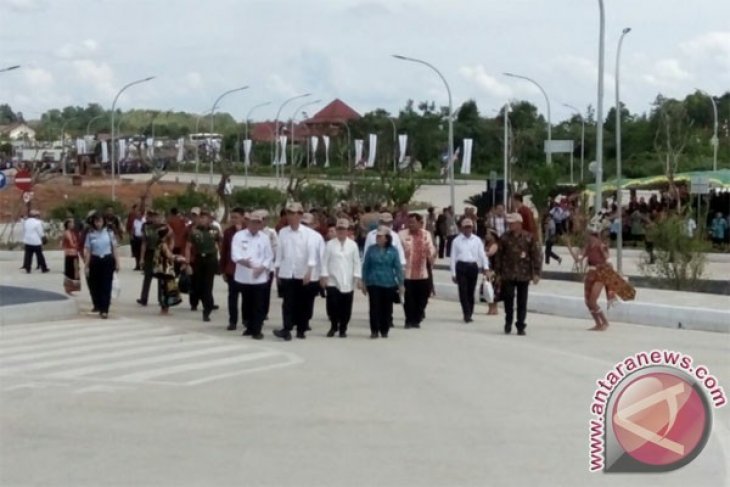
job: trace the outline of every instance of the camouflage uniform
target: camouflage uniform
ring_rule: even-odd
[[[194,254],[193,263],[192,286],[195,290],[195,295],[201,300],[203,307],[203,317],[205,321],[209,321],[209,317],[214,305],[213,298],[213,288],[215,276],[218,271],[219,266],[218,259],[218,248],[221,238],[220,232],[215,228],[211,226],[196,226],[189,232],[188,241],[192,248]]]
[[[515,290],[517,295],[517,316],[516,327],[519,334],[524,334],[529,282],[533,279],[540,276],[542,265],[542,256],[539,243],[531,234],[525,231],[514,232],[508,231],[501,238],[499,242],[498,258],[494,260],[496,273],[501,278],[501,296],[504,302],[505,310],[505,333],[510,333],[514,315],[514,304]]]

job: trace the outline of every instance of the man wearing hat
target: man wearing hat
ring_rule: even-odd
[[[274,331],[274,335],[288,341],[292,339],[291,332],[296,326],[296,337],[304,340],[308,325],[307,312],[307,302],[305,288],[309,283],[317,262],[317,248],[313,245],[314,239],[309,237],[311,230],[300,224],[304,212],[301,203],[294,202],[287,205],[286,212],[287,225],[279,231],[279,243],[275,257],[276,275],[283,301],[282,308],[283,328]]]
[[[193,257],[192,289],[195,289],[195,293],[202,303],[203,307],[203,321],[210,322],[210,315],[214,308],[213,295],[213,289],[215,276],[218,270],[218,259],[221,236],[219,231],[211,225],[211,213],[207,210],[201,210],[198,225],[191,229],[188,238],[188,244],[186,248],[186,261],[190,262],[190,257]]]
[[[515,325],[519,335],[525,335],[528,294],[529,282],[539,283],[542,265],[542,257],[539,243],[533,235],[523,229],[523,219],[520,213],[509,213],[506,218],[509,230],[500,238],[496,270],[501,279],[501,296],[504,302],[505,312],[505,322],[504,331],[507,335],[511,332],[514,316],[514,305],[515,293],[517,298],[517,315]]]
[[[305,286],[306,292],[306,307],[307,331],[311,330],[309,323],[313,317],[314,307],[314,303],[318,294],[322,293],[322,297],[324,297],[324,293],[319,284],[320,273],[325,249],[325,242],[323,237],[319,231],[315,228],[316,220],[312,213],[304,213],[300,222],[310,231],[309,237],[311,246],[315,249],[315,266],[311,274],[309,283]]]
[[[385,212],[380,214],[379,219],[379,223],[377,227],[369,232],[366,238],[363,252],[363,256],[365,255],[370,247],[376,243],[377,232],[380,227],[385,226],[391,229],[392,246],[397,250],[402,267],[406,265],[405,253],[399,235],[393,229],[393,216],[389,213]]]
[[[235,273],[231,278],[243,294],[243,314],[246,320],[246,329],[242,335],[248,335],[257,340],[263,339],[262,328],[265,315],[265,299],[269,270],[274,257],[269,237],[261,231],[263,224],[262,213],[255,211],[248,215],[246,228],[235,233],[231,243],[231,258],[235,265]],[[229,330],[235,329],[235,323],[233,327],[229,326]]]
[[[482,240],[474,234],[474,221],[465,217],[461,222],[461,233],[453,239],[450,258],[450,269],[453,282],[458,285],[459,298],[463,314],[464,323],[471,323],[475,304],[475,292],[478,276],[480,271],[486,275],[489,269],[489,264]]]
[[[239,295],[241,295],[241,288],[234,278],[237,268],[236,263],[232,258],[232,242],[235,235],[242,230],[246,228],[250,214],[245,212],[241,207],[236,207],[231,210],[229,221],[230,225],[223,233],[221,242],[220,263],[220,272],[227,285],[228,291],[228,331],[236,330],[237,326],[238,318]],[[246,316],[242,316],[243,324],[246,327]]]
[[[436,255],[436,250],[430,233],[423,228],[423,217],[418,213],[409,213],[407,223],[407,228],[399,232],[400,239],[403,245],[406,259],[406,264],[404,272],[404,283],[405,291],[404,296],[405,328],[419,328],[424,317],[431,289],[431,281],[429,277],[429,269]]]
[[[164,226],[157,211],[151,209],[146,212],[146,216],[144,222],[139,230],[140,235],[140,249],[139,254],[141,258],[141,268],[143,272],[143,283],[141,293],[137,303],[142,306],[147,306],[148,302],[150,287],[154,272],[155,262],[155,251],[159,242],[159,231],[160,227]],[[171,238],[170,232],[168,234]]]
[[[349,220],[341,218],[337,220],[335,228],[336,237],[328,241],[326,245],[322,262],[320,278],[320,286],[326,290],[326,297],[327,313],[332,326],[326,336],[332,337],[337,333],[343,338],[347,336],[347,328],[351,317],[354,293],[361,276],[361,266],[358,247],[354,240],[348,238]]]

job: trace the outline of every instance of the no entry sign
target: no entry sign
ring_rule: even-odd
[[[32,188],[32,177],[30,172],[24,169],[17,172],[15,176],[15,186],[20,190],[24,192],[30,192]]]

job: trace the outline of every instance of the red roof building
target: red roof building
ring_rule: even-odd
[[[360,114],[345,103],[339,99],[335,99],[321,110],[304,122],[310,125],[331,124],[336,123],[347,122],[361,118]]]

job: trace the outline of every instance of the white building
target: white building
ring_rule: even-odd
[[[36,131],[24,122],[18,122],[5,125],[0,125],[0,139],[7,139],[11,141],[26,140],[35,141]]]

